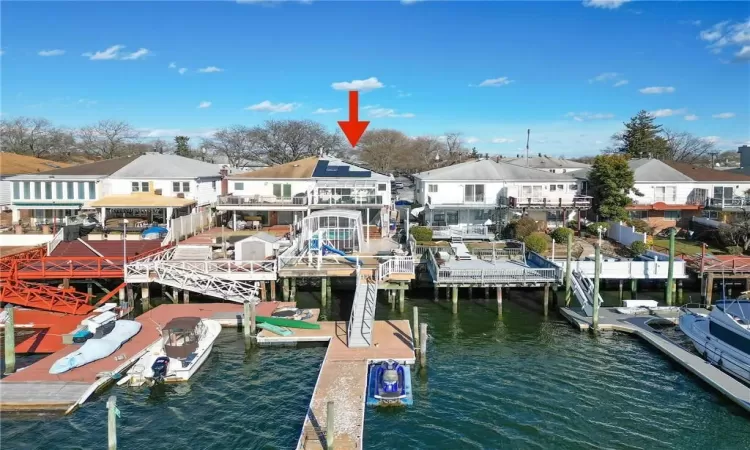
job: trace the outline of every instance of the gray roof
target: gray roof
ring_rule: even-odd
[[[583,169],[591,167],[591,166],[587,164],[565,159],[551,157],[545,155],[541,156],[528,157],[528,166],[525,157],[521,157],[504,159],[502,160],[511,164],[538,169]]]
[[[416,174],[415,177],[428,181],[543,181],[573,181],[574,179],[571,175],[555,173],[520,166],[490,159],[478,159]]]
[[[276,236],[266,232],[261,231],[253,235],[246,239],[257,239],[262,240],[269,243],[273,243],[277,242],[280,238],[276,237]]]
[[[148,152],[136,158],[131,162],[120,169],[111,174],[111,178],[140,179],[189,179],[219,177],[219,167],[214,164],[176,155]]]
[[[224,154],[216,154],[208,157],[212,163],[217,164],[225,165],[229,165],[229,158]],[[245,167],[266,167],[269,165],[261,161],[255,160],[245,160],[240,162],[242,163],[237,167],[247,168]]]
[[[634,171],[634,178],[636,183],[654,182],[658,183],[663,182],[693,182],[693,179],[663,162],[656,159],[632,159],[628,161],[629,168]],[[591,169],[577,171],[571,174],[578,178],[587,179]]]

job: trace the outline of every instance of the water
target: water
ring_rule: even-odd
[[[384,303],[378,304],[377,319],[411,318],[411,306],[420,306],[420,319],[429,325],[428,374],[414,378],[414,406],[407,409],[367,409],[364,442],[365,449],[579,448],[696,448],[733,449],[750,447],[750,422],[747,415],[738,407],[633,336],[606,333],[597,337],[579,332],[553,314],[546,320],[539,312],[541,294],[515,290],[506,296],[502,318],[498,319],[494,303],[461,301],[458,316],[452,315],[450,303],[407,299],[407,311],[403,316]],[[246,358],[240,334],[226,329],[219,338],[211,358],[188,385],[169,386],[168,392],[149,396],[148,391],[116,387],[67,418],[20,418],[4,416],[0,423],[1,449],[69,449],[106,447],[106,396],[116,394],[122,415],[118,425],[120,448],[133,449],[287,449],[295,446],[325,348],[272,348],[255,350]],[[346,302],[335,302],[328,316],[349,317]],[[317,306],[313,295],[301,293],[300,305]]]

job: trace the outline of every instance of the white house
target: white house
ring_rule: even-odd
[[[227,176],[226,195],[220,197],[217,209],[232,212],[233,217],[241,218],[265,226],[287,225],[295,223],[313,210],[335,207],[362,211],[363,224],[387,225],[389,211],[391,207],[391,186],[389,177],[350,164],[336,158],[325,156],[303,159],[246,173]]]
[[[10,209],[12,194],[12,184],[9,178],[17,175],[26,174],[36,174],[47,171],[70,166],[72,164],[47,160],[30,156],[6,152],[0,152],[0,210],[5,211]]]
[[[540,153],[536,156],[527,157],[519,155],[514,158],[501,159],[502,161],[519,166],[542,170],[553,173],[569,173],[590,168],[590,165],[566,159],[550,157]]]
[[[465,237],[489,237],[488,225],[507,222],[512,216],[526,214],[537,220],[561,222],[573,218],[577,210],[590,208],[590,199],[579,196],[579,182],[569,175],[553,173],[510,164],[500,160],[480,159],[415,174],[416,199],[425,206],[425,224],[442,231],[441,227],[464,232]]]
[[[215,203],[219,193],[221,176],[216,165],[179,156],[148,152],[141,155],[117,158],[53,170],[38,174],[21,175],[10,178],[13,188],[11,207],[14,222],[20,220],[22,211],[31,210],[32,225],[62,221],[62,218],[78,214],[81,210],[95,210],[103,223],[109,218],[128,218],[148,222],[166,223],[169,218],[185,214],[195,207]]]

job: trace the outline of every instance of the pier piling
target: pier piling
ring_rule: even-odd
[[[452,310],[453,314],[457,314],[458,310],[458,286],[454,285],[452,288]]]
[[[436,304],[438,302],[439,298],[439,288],[436,284],[433,289],[434,291],[434,295],[433,300]]]
[[[572,276],[572,233],[569,233],[567,237],[566,264],[565,289],[565,306],[570,307],[572,296],[571,278]],[[498,306],[501,302],[501,294],[499,294]]]
[[[497,308],[498,316],[502,316],[502,310],[503,296],[502,287],[497,285],[496,290],[496,296]]]
[[[682,280],[678,280],[677,284],[677,288],[676,299],[678,304],[681,304],[683,300],[683,284]]]
[[[489,300],[490,294],[490,289],[489,287],[485,287],[485,295],[484,297],[486,302],[490,301]]]
[[[399,312],[402,313],[404,312],[405,304],[405,286],[401,286],[401,290],[400,288],[398,292],[399,298]]]
[[[621,278],[619,281],[619,302],[622,307],[623,303],[623,299],[624,301],[623,292],[623,286],[624,282]]]
[[[633,278],[635,279],[631,279],[630,294],[630,299],[636,299],[637,293],[637,279]]]
[[[6,304],[5,309],[7,316],[5,323],[5,328],[4,330],[5,340],[4,344],[5,348],[4,354],[5,366],[4,374],[10,374],[15,372],[15,342],[14,311],[14,307],[10,304]]]
[[[324,308],[327,304],[327,300],[326,296],[327,292],[327,281],[328,281],[327,277],[322,277],[321,280],[321,303]]]
[[[150,308],[150,301],[149,284],[147,283],[142,283],[141,286],[141,296],[142,310],[145,312],[149,310]]]
[[[330,304],[331,303],[332,305],[332,287],[333,281],[332,283],[332,278],[329,277],[328,280],[326,287],[326,296]]]
[[[243,333],[246,339],[251,336],[250,323],[251,319],[250,314],[251,316],[251,306],[249,301],[245,301],[243,304]]]
[[[669,245],[669,253],[668,272],[668,276],[666,288],[666,302],[669,307],[673,304],[674,278],[674,270],[675,248],[675,228],[670,228]]]
[[[190,291],[186,290],[183,290],[183,303],[185,304],[189,304],[190,302],[190,298],[189,300],[190,295]]]
[[[414,349],[418,352],[419,350],[419,324],[418,307],[414,305],[413,310],[413,318],[412,329]]]
[[[282,285],[283,293],[283,298],[285,302],[289,300],[290,290],[289,286],[290,282],[289,283],[289,278],[284,278],[283,281],[283,287]]]
[[[419,340],[420,348],[419,356],[420,358],[420,366],[422,370],[427,368],[427,325],[428,324],[424,323],[419,324],[420,328]]]
[[[270,294],[271,298],[270,299],[271,301],[275,301],[277,297],[276,294],[276,281],[271,281],[270,284]]]
[[[126,292],[125,288],[121,288],[118,293],[119,297],[120,305],[121,309],[125,307],[126,299]]]
[[[595,263],[594,284],[593,303],[593,307],[592,328],[595,332],[598,331],[599,315],[599,302],[600,276],[601,268],[600,247],[598,243],[594,245],[595,249]]]
[[[289,301],[291,302],[295,302],[297,289],[296,282],[296,278],[292,278],[290,281],[290,296]]]
[[[116,396],[113,395],[108,398],[106,405],[108,413],[108,450],[117,450],[117,431],[116,422],[117,416],[119,412],[116,405]]]
[[[132,311],[134,307],[134,294],[132,285],[128,284],[126,288],[127,297],[128,305],[129,309]]]
[[[178,289],[173,287],[172,290],[172,301],[174,304],[178,304],[179,302],[179,291]]]
[[[450,287],[446,287],[445,292],[445,300],[448,301],[450,300],[450,295],[451,289]]]
[[[94,295],[93,294],[93,283],[89,283],[91,282],[87,283],[87,294],[90,296]]]
[[[548,314],[549,303],[550,285],[549,283],[546,283],[544,287],[544,298],[543,302],[544,316],[546,317]]]
[[[326,426],[326,444],[327,450],[333,450],[334,448],[335,431],[334,426],[335,409],[335,405],[333,401],[327,401]]]

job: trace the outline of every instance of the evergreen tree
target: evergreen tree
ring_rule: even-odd
[[[593,207],[601,220],[623,221],[628,219],[628,214],[625,207],[631,203],[628,193],[632,191],[637,195],[642,195],[634,187],[634,174],[628,164],[628,157],[624,155],[600,155],[596,157],[589,175],[590,191],[593,198]]]
[[[191,152],[189,144],[189,137],[185,136],[176,136],[175,139],[176,146],[175,153],[180,156],[189,157],[191,156]]]
[[[642,109],[636,116],[632,117],[630,121],[624,124],[625,130],[613,136],[615,143],[615,150],[633,157],[640,157],[650,153],[653,158],[663,158],[668,156],[668,148],[667,141],[660,135],[662,131],[662,126],[654,123],[655,117]]]
[[[471,151],[471,157],[475,159],[479,159],[480,157],[480,155],[476,149],[476,147],[473,147]]]

